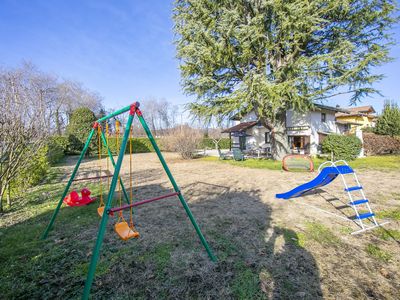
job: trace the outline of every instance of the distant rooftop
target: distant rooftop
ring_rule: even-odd
[[[341,113],[341,112],[336,114],[336,117],[349,116],[362,116],[375,117],[374,113],[377,113],[371,105],[366,105],[368,106],[353,107],[349,107],[345,109],[349,112],[347,113]]]
[[[232,127],[226,129],[221,132],[224,133],[241,132],[242,132],[251,127],[255,126],[258,122],[257,121],[254,121],[250,122],[243,122]]]

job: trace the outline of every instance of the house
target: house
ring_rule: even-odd
[[[335,114],[339,112],[347,113],[347,111],[338,107],[333,107],[316,104],[313,110],[305,113],[301,113],[290,110],[286,110],[286,133],[289,143],[291,152],[295,153],[315,155],[320,151],[320,144],[327,135],[333,133],[342,134],[344,130],[343,126],[337,125]],[[260,150],[267,154],[271,153],[271,132],[261,124],[258,120],[255,113],[252,112],[242,117],[233,117],[235,125],[222,131],[229,134],[232,141],[232,148],[239,148],[242,150]]]
[[[355,133],[357,129],[360,129],[368,127],[375,127],[376,116],[375,114],[376,112],[372,106],[368,104],[368,106],[355,107],[345,108],[349,113],[343,112],[338,112],[336,115],[337,123],[345,127],[345,130],[353,134]]]

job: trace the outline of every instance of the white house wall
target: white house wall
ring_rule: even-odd
[[[246,150],[262,148],[269,147],[271,147],[270,143],[266,144],[265,141],[265,133],[270,131],[269,130],[262,126],[254,126],[246,130],[246,135],[248,135],[246,138]],[[232,141],[233,145],[239,147],[239,137],[233,136],[232,137]]]
[[[296,112],[292,110],[287,110],[286,113],[286,127],[293,127],[304,126],[308,126],[310,125],[311,117],[310,113],[302,113]]]
[[[316,111],[310,112],[311,116],[311,123],[310,150],[310,154],[314,155],[318,153],[319,137],[318,133],[322,133],[326,134],[333,133],[340,133],[339,129],[336,123],[335,113],[331,111],[326,111]],[[326,113],[326,121],[324,122],[321,121],[321,113]]]
[[[265,146],[265,133],[270,131],[263,126],[258,126],[256,125],[246,131],[246,135],[247,134],[252,136],[247,137],[246,140],[246,149],[252,149],[263,148],[266,146],[270,146],[269,144]]]

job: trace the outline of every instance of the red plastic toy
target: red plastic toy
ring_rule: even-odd
[[[68,196],[64,198],[63,202],[69,206],[73,207],[76,206],[80,206],[87,205],[91,203],[97,199],[90,197],[91,192],[90,191],[89,189],[85,188],[81,190],[81,198],[75,190],[71,192]]]

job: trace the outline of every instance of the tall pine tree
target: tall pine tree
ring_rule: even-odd
[[[177,55],[181,62],[182,83],[186,93],[197,97],[196,101],[190,104],[191,112],[203,117],[229,117],[238,113],[244,114],[253,110],[266,127],[272,131],[272,150],[275,158],[280,158],[289,149],[285,130],[285,110],[290,109],[306,111],[312,108],[314,103],[338,94],[349,93],[353,104],[364,96],[376,92],[370,85],[382,77],[371,72],[372,68],[388,61],[388,47],[391,41],[389,31],[396,19],[393,14],[396,9],[394,1],[384,0],[228,0],[176,0],[174,9]]]
[[[376,124],[375,133],[383,135],[400,136],[400,109],[395,102],[386,101],[384,107],[382,114],[379,117]]]

